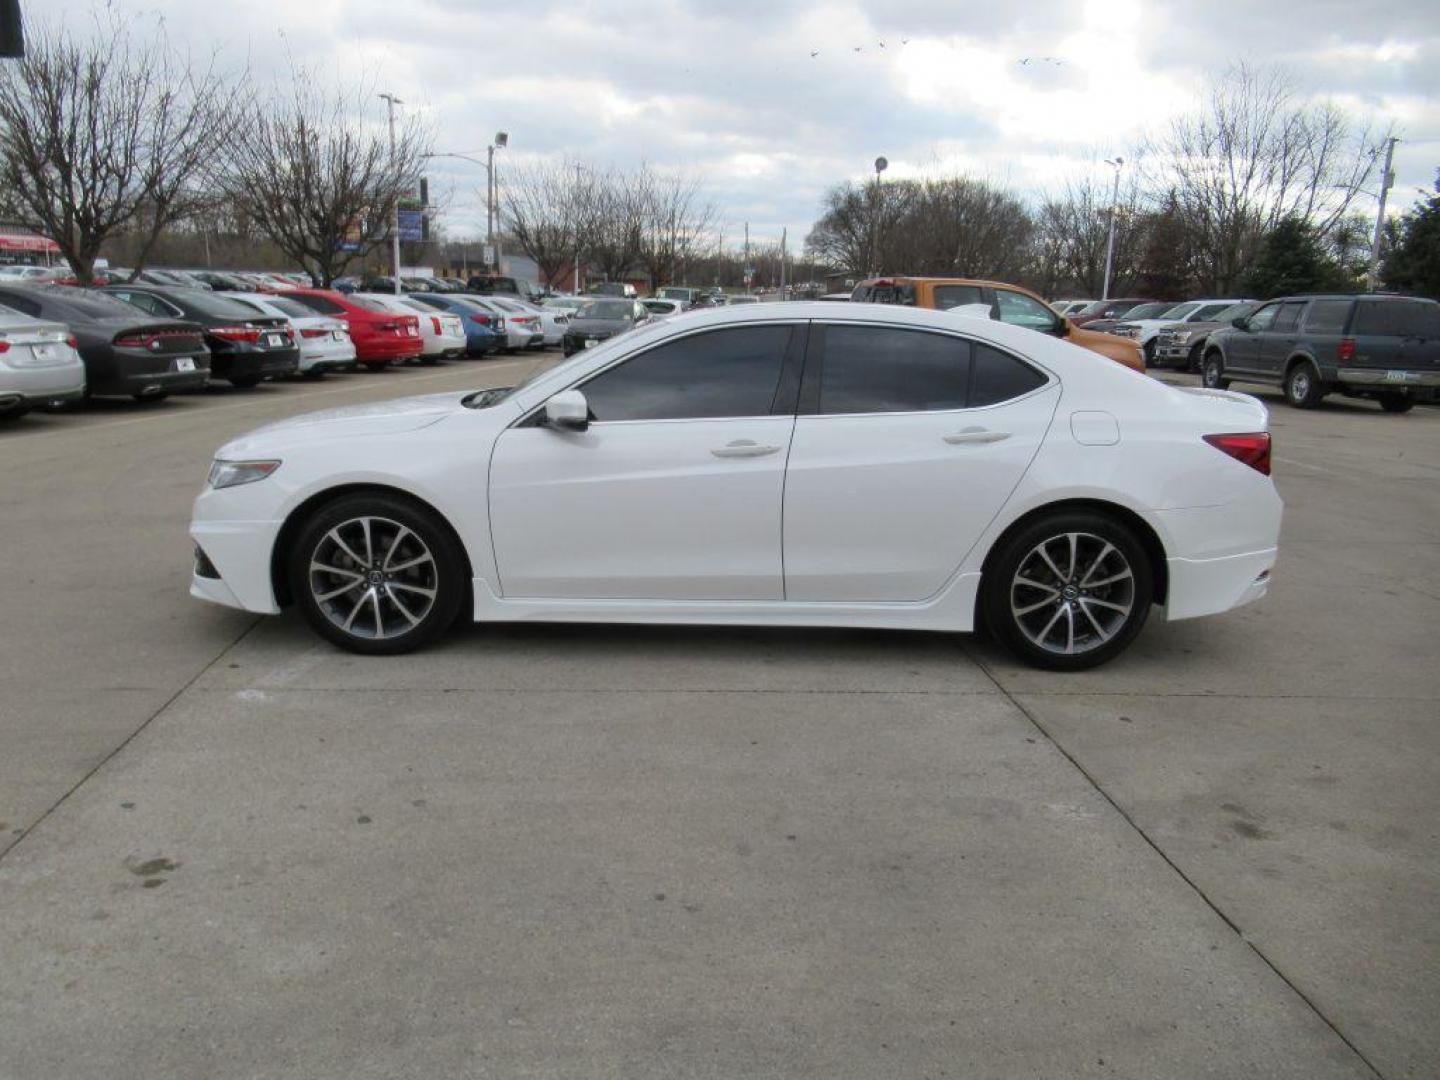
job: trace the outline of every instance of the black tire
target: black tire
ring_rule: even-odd
[[[452,532],[434,512],[399,495],[361,493],[337,498],[314,511],[302,525],[286,557],[290,593],[307,621],[323,637],[346,650],[369,655],[399,655],[422,647],[451,626],[463,608],[470,585],[464,554]],[[359,522],[368,521],[370,543],[365,545],[366,527]],[[332,569],[315,573],[314,563]],[[336,541],[337,533],[349,548]],[[352,626],[343,624],[347,613]]]
[[[1095,667],[1114,658],[1130,644],[1143,627],[1153,600],[1153,572],[1148,553],[1131,528],[1118,519],[1098,511],[1060,510],[1039,516],[1008,537],[988,561],[982,585],[981,606],[986,626],[1009,651],[1031,666],[1063,671],[1077,671]],[[1058,576],[1039,553],[1043,546],[1060,572]],[[1077,537],[1073,555],[1066,559],[1069,537]],[[1100,582],[1099,587],[1081,585],[1087,580]]]
[[[1380,395],[1378,400],[1381,407],[1386,413],[1400,414],[1408,412],[1414,407],[1415,401],[1410,395],[1393,393]]]
[[[1229,388],[1232,381],[1224,376],[1224,365],[1222,355],[1217,351],[1211,351],[1205,355],[1202,371],[1202,382],[1205,387],[1214,389],[1225,390]]]
[[[1325,395],[1326,389],[1313,364],[1307,360],[1294,364],[1286,374],[1283,388],[1286,400],[1291,406],[1302,409],[1312,409],[1318,406]]]
[[[165,400],[169,396],[169,392],[164,390],[145,393],[137,393],[132,395],[135,401],[142,403],[157,403]]]
[[[258,374],[250,374],[246,375],[233,375],[228,378],[229,383],[234,387],[242,389],[249,389],[258,386],[263,378]]]
[[[1194,374],[1200,374],[1202,367],[1203,342],[1194,346],[1190,349],[1185,363],[1183,368],[1186,372]]]
[[[0,423],[10,422],[18,419],[24,416],[31,411],[32,406],[27,405],[19,405],[0,410]]]
[[[1156,341],[1153,338],[1142,346],[1143,363],[1147,369],[1155,365]]]

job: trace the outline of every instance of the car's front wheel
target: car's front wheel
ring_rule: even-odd
[[[1205,387],[1213,389],[1227,390],[1232,382],[1224,375],[1224,363],[1221,354],[1217,351],[1212,351],[1206,354],[1202,369],[1202,382]]]
[[[461,609],[467,586],[464,556],[451,532],[433,512],[404,498],[378,493],[344,496],[317,509],[302,526],[289,554],[289,582],[292,595],[307,620],[323,637],[349,650],[367,654],[399,654],[421,647],[449,627]]]
[[[1036,519],[1006,540],[988,567],[982,585],[983,612],[988,629],[1019,658],[1037,667],[1071,671],[1091,668],[1112,659],[1127,647],[1146,622],[1153,595],[1153,574],[1148,555],[1133,531],[1117,519],[1092,511],[1058,511]]]

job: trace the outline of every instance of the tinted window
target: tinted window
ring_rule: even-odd
[[[958,409],[966,406],[970,373],[971,345],[964,340],[920,331],[895,328],[833,325],[826,327],[819,409],[822,413],[912,412]]]
[[[1199,306],[1196,311],[1192,313],[1188,321],[1209,321],[1214,319],[1222,312],[1229,310],[1233,305],[1226,303],[1220,303]]]
[[[1251,331],[1260,331],[1269,330],[1274,322],[1279,310],[1279,304],[1270,304],[1257,310],[1249,319],[1247,329]]]
[[[965,305],[985,303],[979,287],[966,285],[939,285],[934,287],[933,291],[936,309],[946,310]]]
[[[1437,305],[1418,301],[1393,301],[1369,302],[1361,300],[1357,305],[1352,335],[1377,335],[1433,337],[1440,333],[1440,321],[1437,317]]]
[[[1306,331],[1317,334],[1339,334],[1343,332],[1345,322],[1351,307],[1351,300],[1317,300],[1312,302],[1305,320]]]
[[[265,302],[270,306],[290,316],[309,317],[314,314],[312,310],[297,301],[281,297],[270,297]]]
[[[998,288],[996,295],[999,322],[1045,331],[1053,330],[1057,323],[1056,315],[1043,304],[1026,295]]]
[[[769,415],[792,331],[790,326],[765,326],[726,329],[691,336],[650,349],[581,385],[594,421],[608,421],[760,416]]]
[[[1280,305],[1280,309],[1271,329],[1277,332],[1283,332],[1292,331],[1298,326],[1301,314],[1305,306],[1305,302],[1291,302]]]
[[[338,304],[323,296],[308,295],[294,295],[293,299],[316,312],[329,315],[343,314],[346,310]]]
[[[0,294],[0,299],[8,306],[18,311],[37,318],[41,313],[41,305],[30,298],[11,294]]]
[[[986,345],[977,343],[974,350],[973,371],[969,400],[971,408],[995,404],[1026,394],[1042,385],[1046,381],[1042,374],[1015,358]]]

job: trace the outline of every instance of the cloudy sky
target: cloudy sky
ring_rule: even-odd
[[[1207,77],[1237,60],[1285,66],[1306,95],[1334,100],[1357,116],[1395,125],[1401,137],[1392,202],[1406,208],[1440,167],[1440,4],[1433,0],[1211,0],[1202,4],[1164,0],[934,0],[922,1],[659,0],[561,3],[522,0],[109,0],[137,20],[163,20],[169,38],[199,53],[218,46],[236,64],[248,61],[262,81],[289,70],[292,57],[335,78],[365,78],[372,90],[389,89],[435,124],[438,150],[483,154],[497,128],[511,134],[500,164],[537,156],[621,167],[641,161],[695,170],[720,210],[728,243],[748,220],[753,238],[804,238],[828,185],[868,176],[877,154],[890,160],[889,176],[964,170],[1004,182],[1032,199],[1067,177],[1108,171],[1100,164],[1195,105]],[[483,170],[463,161],[434,161],[431,190],[449,194],[447,232],[458,237],[483,231]],[[28,18],[60,19],[82,31],[97,0],[21,0]],[[383,102],[374,101],[374,121],[383,122]]]

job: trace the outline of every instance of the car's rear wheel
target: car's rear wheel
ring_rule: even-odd
[[[248,389],[256,387],[262,381],[262,377],[258,374],[248,374],[231,376],[227,379],[233,387],[244,389]]]
[[[1414,398],[1406,394],[1389,393],[1380,395],[1379,400],[1382,409],[1389,413],[1405,413],[1411,410],[1415,403]]]
[[[417,649],[451,626],[463,605],[466,586],[464,557],[452,533],[434,513],[401,497],[379,494],[345,496],[320,508],[304,523],[289,554],[289,581],[292,595],[309,623],[325,638],[349,650],[367,654],[397,654]]]
[[[141,392],[131,395],[137,402],[148,403],[157,403],[166,399],[169,395],[168,391],[160,390],[155,391]]]
[[[1129,527],[1106,514],[1088,511],[1059,511],[1039,517],[1008,539],[987,568],[981,597],[986,625],[1004,645],[1025,662],[1038,667],[1071,671],[1091,668],[1112,659],[1128,646],[1146,622],[1153,595],[1153,573],[1146,550]]]
[[[1202,382],[1206,388],[1224,390],[1229,388],[1231,381],[1225,377],[1223,360],[1221,354],[1217,351],[1213,351],[1206,354],[1202,369]]]
[[[27,404],[25,405],[16,405],[4,408],[0,408],[0,422],[6,422],[18,419],[30,412],[32,407]]]
[[[1325,395],[1325,387],[1314,367],[1309,361],[1302,361],[1292,366],[1285,378],[1284,391],[1288,403],[1297,408],[1308,409],[1317,407]]]

